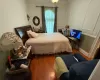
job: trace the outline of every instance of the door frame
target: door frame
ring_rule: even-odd
[[[95,40],[94,41],[90,51],[90,54],[88,55],[90,58],[94,58],[96,51],[97,49],[99,45],[100,47],[100,29]]]

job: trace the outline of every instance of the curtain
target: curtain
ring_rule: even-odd
[[[54,32],[57,32],[57,9],[59,8],[55,7],[55,17],[54,28]]]
[[[48,31],[46,31],[45,18],[45,11],[44,6],[41,7],[42,19],[42,28],[45,33]]]

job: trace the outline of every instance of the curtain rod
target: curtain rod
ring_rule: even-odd
[[[56,8],[56,7],[44,6],[44,7],[46,7],[46,8]],[[36,6],[36,7],[43,7],[43,6]],[[58,7],[57,8],[58,8]]]

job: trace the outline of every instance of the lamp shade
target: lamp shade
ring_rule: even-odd
[[[18,47],[23,45],[23,43],[21,39],[14,33],[12,32],[8,32],[4,33],[1,37],[0,41],[0,45],[3,51],[4,50],[10,50],[14,48],[17,49]]]
[[[52,0],[52,3],[56,3],[60,0]]]

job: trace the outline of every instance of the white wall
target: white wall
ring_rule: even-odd
[[[25,0],[0,0],[0,37],[4,32],[13,31],[15,27],[18,27],[23,26],[28,24],[27,17],[26,16],[27,14],[26,9],[26,5]]]
[[[68,0],[68,15],[67,13],[68,19],[68,23],[71,28],[79,29],[82,30],[83,34],[84,34],[83,36],[84,38],[82,40],[80,49],[81,47],[82,51],[80,50],[82,53],[86,53],[85,55],[87,56],[88,54],[88,57],[90,57],[89,55],[93,54],[92,53],[91,50],[93,50],[93,47],[91,46],[94,46],[95,40],[96,39],[98,34],[100,30],[100,8],[99,10],[100,4],[100,0]]]
[[[30,18],[29,25],[30,23],[33,27],[37,27],[32,23],[32,19],[34,16],[38,16],[39,17],[41,22],[39,26],[40,28],[42,26],[41,13],[41,8],[39,7],[35,7],[38,6],[48,6],[52,7],[55,6],[53,7],[58,6],[58,19],[56,20],[58,20],[57,24],[58,28],[62,28],[65,27],[66,23],[67,25],[67,14],[66,16],[67,12],[67,8],[66,10],[67,6],[67,1],[65,0],[59,0],[59,2],[55,5],[50,1],[52,0],[27,0],[27,7],[28,13],[31,19]]]
[[[84,33],[91,36],[96,37],[96,36],[100,29],[100,8],[99,10],[100,4],[100,0],[67,0],[69,1],[69,5],[68,10],[69,8],[68,13],[69,11],[68,18],[68,24],[73,28],[81,29]]]

